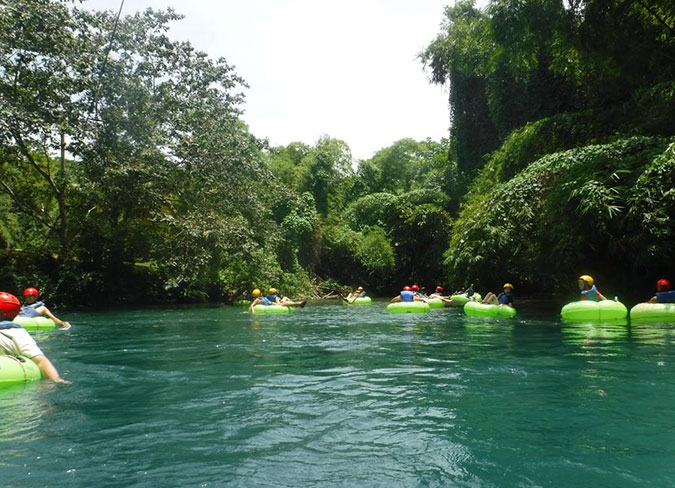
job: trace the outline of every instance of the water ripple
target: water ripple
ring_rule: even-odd
[[[286,317],[251,317],[239,308],[201,307],[74,314],[72,330],[39,335],[40,344],[73,385],[62,387],[45,382],[0,391],[3,486],[118,486],[122,487],[243,486],[462,486],[469,487],[552,486],[670,486],[674,484],[672,420],[675,326],[667,325],[563,324],[553,315],[519,310],[518,320],[472,320],[456,310],[440,310],[424,316],[388,316],[383,301],[366,308],[313,304]]]

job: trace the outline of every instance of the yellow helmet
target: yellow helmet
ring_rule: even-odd
[[[255,298],[259,297],[262,294],[260,290],[256,288],[252,292],[252,296]]]
[[[272,295],[277,293],[278,290],[275,288],[270,288],[268,291],[268,293]]]
[[[363,289],[363,287],[359,286],[357,289],[357,291],[362,291]]]
[[[589,284],[589,286],[592,286],[594,283],[594,281],[592,277],[588,275],[583,275],[579,277],[579,280],[583,281]]]
[[[514,287],[511,283],[506,283],[503,285],[503,289],[504,288],[510,287],[513,291]]]

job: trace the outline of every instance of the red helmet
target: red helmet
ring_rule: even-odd
[[[411,287],[409,286],[404,286],[403,291],[411,291]]]
[[[439,286],[437,286],[436,289],[436,291],[443,291],[443,287]]]
[[[14,295],[4,292],[0,292],[0,313],[5,319],[10,320],[14,319],[19,312],[21,305],[19,301]]]
[[[416,285],[414,285],[411,287],[412,291],[419,291],[419,289],[418,285],[414,284]]]
[[[25,289],[23,293],[23,296],[31,295],[38,296],[39,294],[39,293],[37,289],[33,287],[28,287],[30,288]]]
[[[658,291],[669,291],[671,288],[671,283],[666,279],[659,279],[656,286]]]

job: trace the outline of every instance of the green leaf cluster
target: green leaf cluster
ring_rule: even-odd
[[[671,260],[674,251],[672,232],[675,215],[672,198],[673,168],[673,139],[629,137],[608,144],[587,146],[544,156],[507,181],[496,185],[492,190],[474,198],[464,207],[454,226],[449,248],[444,257],[450,281],[474,281],[485,287],[496,287],[502,280],[517,281],[525,290],[552,291],[572,283],[581,270],[607,281],[622,281],[639,273],[658,275]]]
[[[485,10],[478,9],[472,0],[465,0],[446,8],[441,32],[420,55],[434,83],[448,84],[450,89],[451,145],[460,170],[469,173],[485,164],[484,157],[496,149],[512,132],[528,123],[566,112],[580,112],[591,109],[606,113],[612,106],[625,113],[630,107],[619,107],[641,91],[646,94],[656,85],[674,80],[675,42],[675,9],[672,3],[665,0],[654,2],[611,0],[591,0],[583,2],[563,2],[551,0],[492,0]],[[649,134],[662,133],[665,121],[673,118],[653,104],[660,116],[653,118]],[[610,128],[598,127],[600,133],[609,134]],[[641,121],[644,127],[651,125],[646,119]],[[603,119],[612,125],[613,119]]]

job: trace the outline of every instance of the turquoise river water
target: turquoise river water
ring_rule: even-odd
[[[368,307],[350,307],[315,302],[289,316],[250,317],[245,309],[220,306],[61,314],[74,324],[71,330],[36,333],[37,341],[71,385],[63,386],[46,381],[0,390],[0,487],[198,487],[449,486],[472,487],[675,487],[675,324],[621,325],[562,324],[553,310],[539,311],[523,306],[516,319],[469,319],[458,309],[437,310],[422,316],[389,316],[379,301]]]

